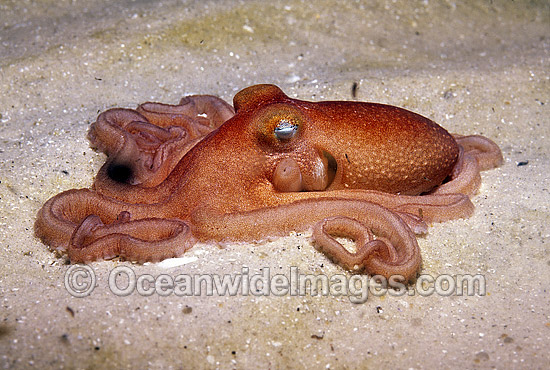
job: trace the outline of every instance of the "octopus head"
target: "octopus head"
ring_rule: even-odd
[[[284,192],[311,191],[322,191],[329,187],[336,171],[336,162],[331,154],[322,148],[320,144],[316,142],[315,118],[315,112],[310,112],[314,108],[295,101],[287,96],[278,88],[272,85],[258,85],[242,91],[236,95],[234,103],[238,113],[249,114],[252,123],[249,127],[256,139],[259,148],[268,159],[268,164],[267,176],[277,191]]]

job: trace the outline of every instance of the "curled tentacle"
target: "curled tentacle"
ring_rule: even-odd
[[[481,179],[478,161],[471,152],[467,152],[460,146],[460,151],[459,158],[450,177],[450,181],[443,184],[435,188],[430,194],[450,194],[457,193],[471,196],[475,194],[481,185]]]
[[[331,217],[320,221],[314,226],[313,237],[318,248],[334,260],[346,268],[352,270],[365,269],[369,274],[374,275],[380,274],[388,278],[393,275],[401,275],[406,280],[413,280],[420,266],[420,259],[415,257],[419,252],[416,239],[410,237],[410,231],[405,225],[396,225],[395,229],[388,232],[391,238],[385,237],[375,239],[368,226],[354,219],[346,217]],[[345,249],[332,235],[350,237],[356,241],[356,252],[351,252]]]
[[[131,221],[128,215],[123,213],[123,219],[106,226],[97,215],[91,215],[85,218],[72,234],[67,251],[70,261],[84,263],[100,259],[109,259],[119,256],[126,259],[142,263],[147,261],[156,262],[168,258],[177,257],[193,246],[196,241],[191,234],[190,228],[185,222],[175,219],[147,218]]]
[[[388,276],[398,274],[410,279],[414,277],[421,263],[421,257],[415,235],[399,215],[377,204],[359,200],[324,198],[326,199],[305,199],[290,204],[244,212],[240,212],[222,215],[205,209],[194,212],[191,222],[196,228],[195,235],[201,240],[260,240],[267,235],[275,236],[294,230],[303,230],[313,226],[320,221],[336,215],[355,220],[370,229],[381,239],[362,248],[360,253],[365,253],[362,265],[366,268],[368,273]],[[323,243],[326,239],[321,238],[319,246],[332,258],[348,267],[355,257],[350,259],[344,248]],[[359,229],[355,223],[348,227],[348,222],[338,221],[347,235],[369,235],[362,225]],[[364,240],[369,240],[368,236],[364,236]],[[390,242],[381,244],[386,239]]]
[[[481,185],[481,180],[480,171],[487,170],[498,166],[503,162],[502,154],[499,147],[495,143],[489,139],[479,135],[463,136],[454,134],[454,137],[459,145],[460,151],[458,160],[450,176],[450,181],[439,186],[430,192],[430,194],[446,194],[459,193],[471,196],[475,194]]]
[[[111,181],[135,185],[140,184],[147,187],[154,186],[164,180],[188,149],[193,139],[183,127],[176,126],[160,127],[149,123],[146,117],[136,111],[127,109],[111,109],[101,114],[90,128],[89,137],[92,145],[103,151],[108,155],[109,159],[105,165],[104,177],[100,175],[96,178],[96,183],[107,182],[109,185]]]
[[[166,205],[157,205],[129,204],[109,198],[88,189],[75,189],[61,193],[47,201],[39,212],[35,225],[35,234],[54,249],[63,251],[67,250],[71,261],[80,262],[111,258],[117,255],[136,261],[155,261],[181,254],[193,245],[195,241],[191,234],[189,226],[182,220],[168,218],[169,211]],[[137,219],[130,221],[130,216]]]
[[[127,139],[126,126],[133,122],[147,122],[146,118],[135,110],[120,108],[112,108],[100,114],[97,119],[90,127],[88,133],[88,139],[90,140],[91,146],[103,152],[108,156],[115,155],[124,145]]]
[[[151,124],[161,127],[176,126],[181,126],[187,131],[191,139],[202,137],[220,126],[235,114],[233,107],[221,99],[211,95],[195,95],[183,97],[178,105],[173,105],[148,102],[140,105],[136,110],[148,119]]]
[[[215,96],[209,95],[195,95],[182,98],[179,105],[189,104],[193,106],[193,112],[202,123],[204,126],[205,121],[201,119],[205,118],[209,120],[208,126],[213,130],[235,115],[235,110],[232,106],[223,100]]]
[[[119,207],[112,211],[113,205],[103,209],[102,205],[110,204],[104,200],[102,196],[88,189],[73,189],[61,193],[49,199],[38,212],[35,224],[35,234],[53,249],[62,250],[66,250],[72,234],[77,227],[88,215],[92,214],[101,215],[103,222],[108,223],[112,222],[116,219],[116,215],[125,210],[123,206]]]
[[[96,177],[93,188],[100,193],[115,198],[133,202],[153,203],[162,201],[170,195],[172,188],[147,190],[161,184],[173,170],[182,157],[201,139],[234,115],[234,109],[224,101],[214,96],[206,95],[196,95],[182,98],[179,105],[172,105],[148,102],[140,105],[137,110],[125,109],[112,109],[101,114],[91,127],[88,135],[93,146],[105,152],[110,157]]]
[[[96,188],[101,189],[108,189],[113,181],[147,187],[155,186],[163,181],[189,149],[195,145],[197,141],[218,127],[234,115],[234,109],[228,104],[215,96],[200,95],[184,97],[178,106],[158,103],[144,103],[135,110],[127,109],[111,109],[101,114],[91,126],[88,136],[93,146],[106,153],[110,158],[96,180]]]
[[[491,140],[483,136],[477,135],[461,136],[463,135],[453,134],[453,136],[459,145],[463,147],[466,153],[474,156],[478,161],[480,170],[483,171],[497,167],[503,162],[503,157],[500,148]]]

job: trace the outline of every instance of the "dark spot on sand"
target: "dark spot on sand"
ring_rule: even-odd
[[[73,317],[75,317],[75,313],[73,309],[71,307],[67,306],[66,307],[66,311]]]
[[[10,334],[13,330],[14,329],[4,324],[0,324],[0,338],[2,338]]]
[[[358,89],[359,88],[359,84],[357,82],[353,82],[351,90],[351,94],[353,98],[356,98]]]

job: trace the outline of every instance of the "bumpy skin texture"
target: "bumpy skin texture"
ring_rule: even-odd
[[[90,128],[89,137],[93,145],[110,156],[97,175],[92,189],[74,189],[61,193],[47,201],[39,212],[35,226],[36,233],[50,248],[66,251],[72,262],[86,262],[119,256],[140,262],[157,261],[182,254],[198,241],[252,241],[312,227],[315,246],[347,269],[363,269],[369,274],[402,275],[404,280],[414,279],[421,265],[420,251],[414,234],[427,232],[426,223],[469,216],[474,210],[469,198],[480,186],[480,171],[500,165],[502,158],[498,145],[481,136],[454,136],[427,118],[403,109],[386,105],[356,102],[307,102],[289,98],[275,85],[256,85],[243,90],[234,97],[234,108],[216,97],[204,95],[186,97],[176,106],[147,102],[136,109],[112,109],[102,113]],[[356,252],[349,252],[336,240],[334,236],[346,236],[356,240]]]

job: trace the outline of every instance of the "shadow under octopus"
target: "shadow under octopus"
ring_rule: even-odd
[[[91,145],[108,155],[108,159],[99,171],[91,189],[74,189],[63,192],[48,200],[39,211],[35,226],[36,235],[53,249],[66,252],[72,263],[119,257],[138,262],[157,261],[181,255],[198,241],[257,241],[311,228],[315,247],[346,268],[384,276],[401,275],[404,280],[414,279],[421,265],[421,257],[415,234],[427,233],[427,223],[470,217],[474,208],[470,198],[480,187],[480,171],[498,166],[503,160],[498,145],[485,137],[453,135],[427,118],[404,109],[383,104],[343,101],[308,102],[290,98],[274,85],[255,85],[240,91],[234,98],[234,108],[219,98],[207,95],[186,96],[176,105],[145,102],[136,109],[110,109],[100,115],[89,129]],[[336,240],[339,235],[356,241],[356,251],[351,252]]]

